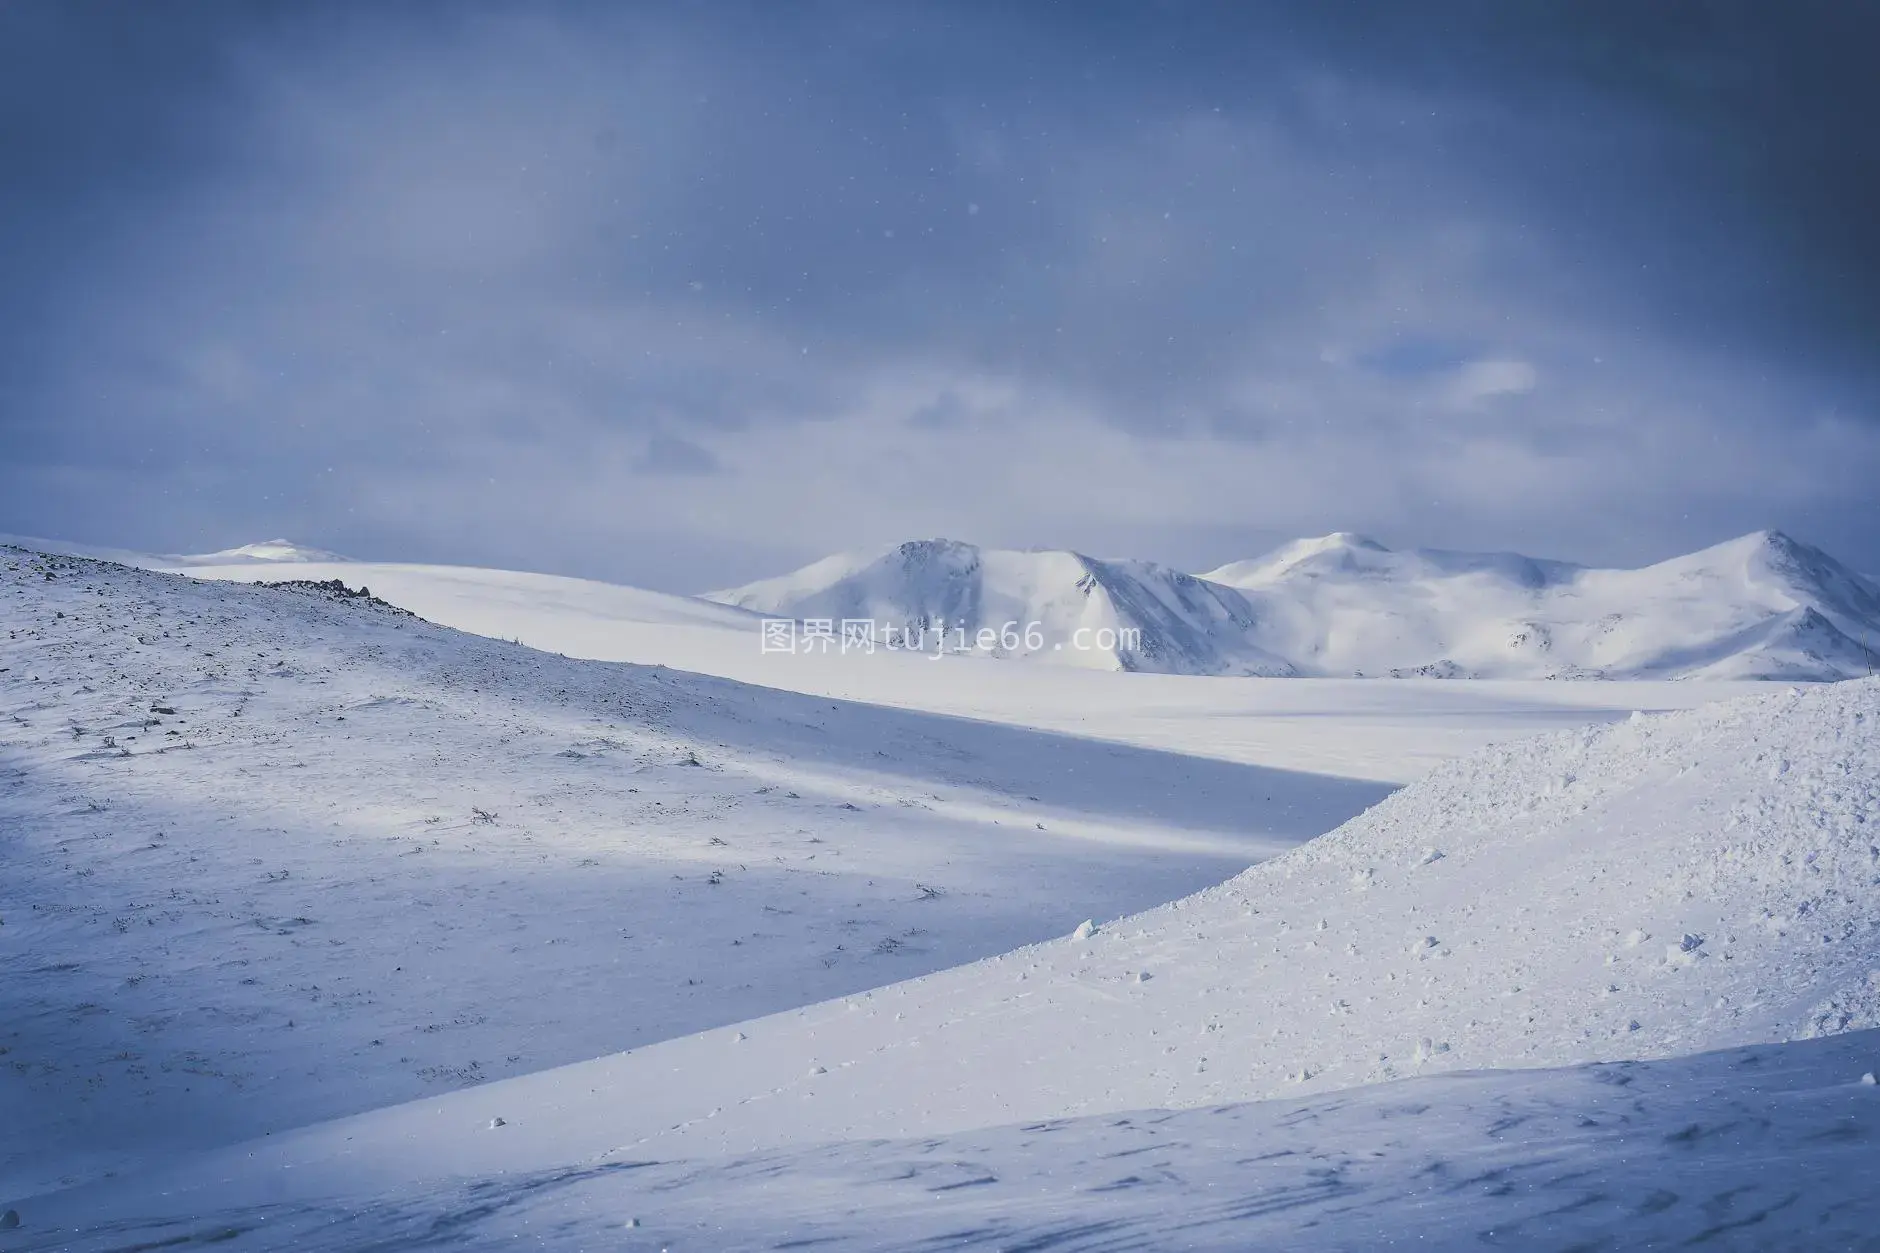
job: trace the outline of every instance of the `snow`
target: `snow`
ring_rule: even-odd
[[[948,1247],[1127,1248],[1603,1246],[1849,1247],[1880,1219],[1866,1193],[1880,1034],[1879,684],[1299,680],[1108,672],[967,657],[764,657],[747,609],[546,575],[266,557],[186,568],[205,579],[0,549],[1,1050],[0,1208],[21,1215],[0,1248],[121,1248],[209,1238],[240,1250],[535,1242],[554,1248]],[[1722,606],[1808,585],[1798,632],[1862,611],[1865,583],[1767,536],[1673,570],[1684,622],[1721,622]],[[1269,561],[1267,579],[1397,582],[1395,554],[1347,535]],[[1426,553],[1418,578],[1599,591],[1595,572]],[[1700,633],[1679,637],[1677,666],[1736,673]]]
[[[946,540],[911,542],[884,553],[840,554],[778,578],[709,594],[709,598],[782,617],[867,619],[901,628],[947,623],[998,635],[1005,623],[1040,624],[1035,646],[985,649],[993,655],[1065,665],[1183,674],[1462,678],[1689,678],[1811,681],[1872,674],[1880,643],[1880,588],[1820,551],[1768,530],[1639,570],[1598,570],[1516,554],[1418,550],[1395,553],[1370,538],[1344,532],[1289,543],[1262,557],[1230,563],[1197,577],[1144,562],[1102,561],[1076,553],[994,550]],[[1074,648],[1078,628],[1139,632],[1140,648],[1113,650]]]
[[[1446,766],[1332,832],[1187,899],[960,968],[715,1031],[281,1135],[205,1159],[187,1173],[235,1199],[291,1184],[290,1197],[393,1186],[421,1191],[451,1177],[506,1176],[641,1161],[735,1159],[829,1142],[960,1135],[981,1127],[1321,1093],[1448,1071],[1665,1057],[1815,1037],[1880,1024],[1880,936],[1870,904],[1879,875],[1870,822],[1880,796],[1880,682],[1858,681],[1519,741]],[[502,1138],[466,1136],[496,1116],[507,1120]]]
[[[1336,1094],[1180,1112],[1130,1111],[904,1140],[838,1143],[708,1160],[619,1158],[393,1189],[373,1186],[204,1210],[192,1194],[144,1197],[143,1219],[94,1227],[89,1237],[58,1230],[57,1198],[38,1205],[16,1248],[92,1253],[210,1237],[232,1253],[262,1249],[343,1250],[429,1247],[442,1239],[467,1248],[525,1247],[732,1252],[798,1247],[851,1251],[969,1248],[1082,1251],[1281,1249],[1325,1253],[1400,1247],[1435,1250],[1498,1248],[1842,1250],[1870,1247],[1880,1212],[1871,1177],[1880,1099],[1852,1078],[1880,1054],[1880,1033],[1866,1032],[1806,1043],[1741,1049],[1667,1061],[1419,1078]]]
[[[1260,621],[1255,639],[1306,673],[1449,677],[1675,678],[1809,680],[1836,679],[1871,674],[1880,640],[1880,589],[1823,553],[1777,532],[1764,531],[1637,570],[1597,570],[1505,553],[1393,552],[1364,537],[1341,534],[1288,545],[1262,559],[1228,564],[1203,576],[1242,591]]]
[[[1068,551],[990,549],[948,540],[911,541],[887,550],[830,556],[790,574],[693,598],[537,574],[346,560],[284,538],[198,556],[166,557],[31,540],[22,546],[216,578],[266,580],[269,565],[289,561],[309,577],[396,581],[394,600],[436,621],[576,655],[612,660],[666,659],[700,651],[692,626],[714,624],[755,650],[758,617],[870,621],[880,630],[920,631],[921,648],[1073,668],[1158,674],[1394,678],[1818,681],[1867,676],[1880,664],[1880,584],[1780,532],[1762,531],[1636,570],[1596,569],[1515,554],[1392,549],[1348,531],[1290,542],[1259,558],[1229,563],[1198,577],[1149,562],[1098,559]],[[604,638],[609,620],[629,628],[621,641]],[[748,610],[741,616],[704,607],[715,602]],[[724,660],[690,667],[724,673]],[[723,656],[729,640],[703,651]]]
[[[296,577],[361,586],[433,622],[578,658],[658,664],[774,688],[1022,726],[1203,757],[1390,782],[1409,782],[1445,760],[1511,734],[1624,716],[1635,709],[1683,708],[1756,687],[1752,684],[1485,682],[1322,680],[1311,683],[1251,678],[1229,683],[1206,677],[1011,665],[981,656],[876,654],[766,654],[759,650],[759,614],[713,602],[567,577],[462,567],[354,562],[296,565]],[[249,581],[276,579],[279,572],[250,563],[185,569],[191,577]]]
[[[600,1054],[902,979],[1067,931],[1078,918],[1144,907],[1215,882],[1344,818],[1385,793],[1381,786],[779,692],[665,670],[578,661],[433,626],[386,605],[312,584],[250,588],[0,549],[0,843],[7,867],[0,1039],[15,1082],[0,1092],[0,1197],[194,1145],[216,1143]]]
[[[912,634],[917,648],[970,650],[982,636],[990,643],[976,651],[1087,668],[1184,674],[1288,675],[1293,667],[1252,643],[1253,612],[1243,597],[1232,590],[1153,563],[1134,561],[1102,561],[1073,552],[990,550],[946,539],[907,542],[885,553],[837,555],[780,578],[707,594],[707,598],[778,617],[865,620],[900,640]]]
[[[338,562],[348,560],[337,554],[278,538],[210,553],[175,557],[168,559],[181,566],[216,566],[252,562],[268,564],[280,564],[314,562]]]

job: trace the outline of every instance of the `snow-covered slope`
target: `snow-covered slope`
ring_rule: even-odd
[[[442,628],[331,585],[246,586],[0,550],[0,1050],[0,1199],[146,1156],[220,1142],[626,1048],[932,971],[1061,931],[1086,912],[1138,908],[1197,889],[1341,820],[1383,794],[1381,787],[780,692],[653,668],[576,661]]]
[[[261,583],[285,577],[325,581],[337,578],[441,625],[592,660],[625,660],[670,664],[685,668],[700,643],[750,656],[760,652],[760,616],[707,600],[571,577],[470,567],[374,562],[298,562],[286,573],[258,563],[175,565],[158,558],[151,565],[198,578]]]
[[[707,598],[769,615],[800,619],[863,620],[915,650],[975,650],[998,656],[1028,657],[1088,668],[1194,674],[1285,675],[1293,668],[1253,643],[1254,614],[1245,599],[1231,589],[1144,561],[1101,561],[1074,552],[993,550],[948,540],[908,542],[885,552],[836,555],[779,578],[707,594]]]
[[[1865,1081],[1880,1063],[1880,1031],[1661,1061],[1417,1078],[1338,1094],[1182,1111],[1133,1111],[901,1140],[848,1142],[709,1160],[574,1161],[540,1170],[434,1181],[366,1180],[356,1190],[324,1191],[320,1181],[236,1177],[217,1187],[169,1178],[131,1180],[115,1191],[31,1201],[9,1250],[102,1253],[206,1243],[236,1253],[276,1249],[326,1253],[425,1247],[660,1250],[746,1253],[799,1247],[845,1253],[982,1248],[1070,1253],[1150,1253],[1156,1251],[1359,1253],[1398,1248],[1448,1253],[1494,1249],[1701,1249],[1804,1253],[1871,1249],[1880,1220],[1871,1148],[1880,1131],[1880,1089]],[[507,1127],[484,1127],[471,1135],[499,1138]]]
[[[1638,570],[1597,570],[1509,554],[1420,550],[1395,553],[1364,537],[1342,533],[1287,545],[1263,558],[1223,566],[1204,577],[1241,590],[1255,612],[1254,639],[1307,673],[1455,677],[1630,677],[1816,680],[1866,676],[1880,657],[1880,589],[1819,551],[1776,532],[1761,532]]]
[[[1873,819],[1880,810],[1880,681],[1854,681],[1522,741],[1444,767],[1333,832],[1187,899],[956,970],[608,1058],[273,1137],[189,1170],[235,1196],[283,1186],[340,1191],[419,1184],[454,1175],[622,1169],[630,1162],[749,1153],[839,1140],[944,1135],[992,1125],[1297,1095],[1439,1072],[1662,1057],[1814,1037],[1880,1025],[1880,919]]]

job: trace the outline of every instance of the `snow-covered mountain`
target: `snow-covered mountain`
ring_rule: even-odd
[[[1292,543],[1262,558],[1223,566],[1205,577],[1241,590],[1255,610],[1258,642],[1307,673],[1463,677],[1626,677],[1827,680],[1870,673],[1869,647],[1880,649],[1880,590],[1821,551],[1776,532],[1763,531],[1637,570],[1593,569],[1510,554],[1417,550],[1397,553],[1361,536],[1340,534]]]
[[[0,545],[11,546],[38,553],[78,557],[148,568],[213,567],[294,563],[350,563],[350,559],[330,551],[280,538],[240,545],[234,548],[199,554],[164,554],[85,544],[42,537],[0,534]]]
[[[907,542],[886,552],[835,555],[781,577],[708,594],[706,598],[766,614],[799,619],[861,620],[918,650],[974,650],[1000,656],[1039,658],[1089,668],[1195,674],[1289,675],[1294,667],[1255,643],[1255,615],[1247,600],[1233,589],[1148,562],[1099,560],[1075,552],[995,550],[943,539]]]
[[[1291,542],[1260,558],[1231,563],[1197,577],[1146,562],[1099,560],[1071,552],[991,550],[945,540],[910,542],[888,551],[833,556],[781,577],[709,594],[707,598],[778,617],[867,620],[903,632],[947,626],[949,647],[984,636],[980,652],[1051,663],[1185,674],[1472,678],[1673,678],[1833,680],[1869,674],[1880,657],[1880,588],[1819,550],[1766,530],[1641,569],[1596,569],[1515,554],[1389,549],[1365,537],[1344,533]]]
[[[185,555],[169,558],[174,564],[186,566],[216,566],[249,563],[279,564],[290,563],[321,563],[344,562],[349,559],[329,551],[299,544],[287,539],[277,538],[209,553]]]

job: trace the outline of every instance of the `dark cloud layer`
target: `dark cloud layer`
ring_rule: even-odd
[[[1206,566],[1293,533],[1357,527],[1394,542],[1510,547],[1587,560],[1644,560],[1763,525],[1784,526],[1880,568],[1880,432],[1874,402],[1880,331],[1880,92],[1862,59],[1880,31],[1873,5],[1161,5],[65,4],[0,4],[0,529],[172,550],[222,546],[280,532],[356,554],[529,564],[684,588],[734,581],[829,548],[942,532],[997,543],[1067,544]]]

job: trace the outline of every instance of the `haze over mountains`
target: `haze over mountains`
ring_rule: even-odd
[[[1349,532],[1296,541],[1256,559],[1231,563],[1197,577],[1145,562],[1096,560],[1073,552],[991,550],[946,540],[915,541],[884,552],[833,556],[785,576],[708,594],[707,598],[766,614],[802,618],[862,618],[912,632],[947,626],[949,645],[1003,637],[990,653],[1085,667],[1192,674],[1474,678],[1671,678],[1833,680],[1868,674],[1880,639],[1880,587],[1818,550],[1775,531],[1762,531],[1637,570],[1599,569],[1511,554],[1392,549]]]

